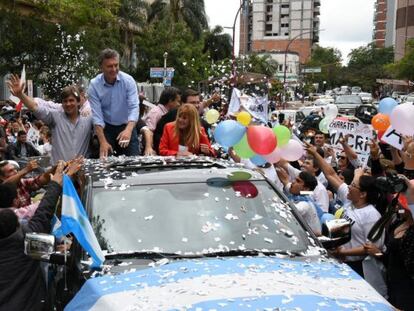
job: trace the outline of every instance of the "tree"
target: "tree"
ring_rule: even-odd
[[[395,63],[387,65],[386,68],[387,72],[388,72],[394,76],[399,79],[406,79],[414,82],[414,39],[409,39],[406,44],[406,52],[403,58],[399,61]]]
[[[247,69],[247,71],[263,74],[271,78],[275,76],[278,68],[278,64],[277,61],[272,58],[271,55],[267,54],[262,55],[256,54],[252,54],[248,55],[247,58],[246,65],[242,67],[248,68]],[[243,59],[238,58],[238,63],[243,62]]]
[[[366,91],[373,91],[376,84],[376,79],[381,78],[388,78],[390,76],[385,69],[385,65],[389,64],[393,62],[394,54],[392,47],[382,48],[377,48],[372,42],[371,44],[354,49],[353,49],[349,55],[350,59],[345,73],[345,77],[349,84],[359,86]]]
[[[150,22],[158,21],[164,19],[170,19],[171,21],[170,27],[173,31],[175,26],[178,22],[184,22],[189,28],[194,36],[195,39],[200,39],[203,31],[208,28],[208,24],[204,4],[204,0],[155,0],[151,5],[147,20]]]
[[[328,48],[317,46],[312,50],[311,59],[306,63],[306,67],[321,67],[321,73],[317,73],[313,74],[306,79],[308,83],[318,83],[319,85],[323,85],[325,80],[327,88],[332,88],[336,86],[341,84],[341,78],[340,78],[342,69],[341,62],[342,58],[341,53],[338,49],[328,47]]]
[[[89,65],[90,63],[89,56],[85,51],[83,44],[83,33],[73,35],[67,34],[58,24],[57,29],[57,35],[54,40],[54,49],[49,52],[48,56],[45,56],[46,63],[40,78],[41,84],[45,94],[50,98],[58,102],[61,100],[59,96],[63,88],[69,85],[75,84],[80,82],[82,78],[92,78],[95,69]]]
[[[194,40],[193,35],[184,22],[178,22],[175,26],[175,31],[172,31],[168,26],[170,22],[166,19],[152,23],[145,31],[138,35],[136,40],[137,44],[138,67],[135,73],[133,74],[138,81],[144,81],[149,80],[150,67],[163,67],[163,56],[164,52],[168,52],[167,66],[175,68],[175,74],[173,80],[174,86],[189,87],[196,87],[198,82],[208,77],[208,73],[210,62],[207,54],[203,53],[203,49],[204,45],[202,40]]]
[[[232,54],[232,39],[230,35],[223,32],[223,28],[220,26],[216,26],[214,29],[206,31],[204,35],[204,47],[203,51],[204,53],[208,52],[210,57],[214,61],[216,61],[228,58],[231,58]]]

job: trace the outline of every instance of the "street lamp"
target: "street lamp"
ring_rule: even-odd
[[[287,62],[287,54],[289,50],[290,45],[297,39],[302,36],[306,34],[314,32],[314,30],[313,29],[308,31],[300,33],[300,34],[292,38],[289,42],[285,50],[284,55],[284,75],[283,84],[285,92],[285,98],[283,104],[283,109],[285,109],[286,93],[286,86]],[[320,32],[324,30],[325,29],[322,29],[318,31]]]
[[[167,77],[167,62],[168,52],[164,52],[163,56],[164,60],[164,68],[163,83],[164,87],[166,85]]]

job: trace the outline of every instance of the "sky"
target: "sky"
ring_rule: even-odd
[[[373,17],[375,0],[321,0],[320,29],[324,29],[320,34],[320,40],[319,44],[324,47],[334,47],[339,49],[342,53],[343,63],[347,63],[347,56],[353,49],[367,44],[372,41],[373,27]],[[220,25],[226,27],[232,27],[237,10],[239,8],[240,0],[205,0],[205,5],[210,27],[212,28],[216,25]],[[238,18],[236,29],[236,50],[238,53],[239,41],[239,34],[238,30],[239,20]],[[225,29],[225,31],[232,35],[232,29]]]

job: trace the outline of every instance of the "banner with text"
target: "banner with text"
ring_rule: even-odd
[[[341,138],[343,138],[347,135],[349,135],[348,143],[351,148],[355,151],[358,156],[358,159],[362,166],[366,166],[367,164],[370,153],[369,143],[373,137],[372,129],[370,125],[364,124],[357,120],[351,120],[345,117],[338,117],[331,122],[329,126],[329,131],[331,144],[334,149],[336,153],[341,153],[343,149],[340,143]]]

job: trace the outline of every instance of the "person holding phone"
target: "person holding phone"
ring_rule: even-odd
[[[184,104],[178,109],[176,121],[174,122],[167,123],[164,128],[162,137],[161,137],[159,149],[160,155],[167,156],[175,155],[178,156],[185,156],[203,154],[209,156],[215,156],[214,150],[212,148],[206,133],[203,127],[201,127],[199,115],[197,109],[192,104]]]

